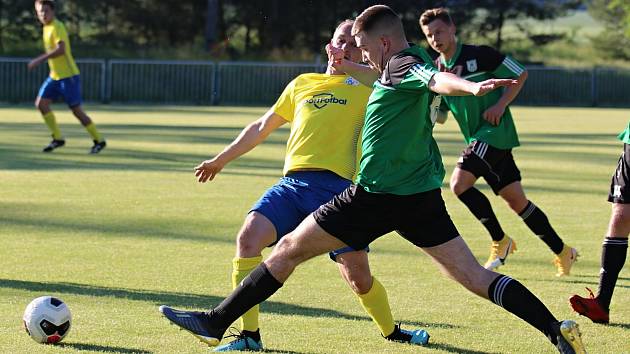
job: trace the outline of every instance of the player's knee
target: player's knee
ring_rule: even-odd
[[[354,293],[361,295],[365,294],[369,292],[372,286],[372,277],[370,273],[360,272],[349,273],[348,284],[351,288]]]
[[[273,254],[286,260],[286,261],[293,262],[293,260],[299,258],[295,241],[291,238],[290,234],[280,239],[280,241],[275,245],[274,249]]]
[[[237,251],[240,257],[251,257],[251,255],[255,255],[259,254],[265,246],[260,244],[262,242],[252,235],[247,233],[239,233],[236,240],[237,244]]]
[[[43,112],[43,111],[47,111],[49,107],[48,103],[46,101],[39,98],[38,97],[35,101],[35,107],[39,110]]]
[[[450,188],[452,192],[456,195],[459,195],[463,193],[468,189],[471,187],[462,183],[457,179],[452,179],[450,183]]]

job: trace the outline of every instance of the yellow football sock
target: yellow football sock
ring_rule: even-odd
[[[54,140],[61,140],[62,136],[54,114],[52,111],[49,112],[43,115],[43,118],[45,122],[52,134]]]
[[[380,282],[373,276],[373,284],[370,290],[365,294],[357,294],[361,304],[366,311],[377,325],[384,337],[393,333],[395,326],[388,299],[386,290]]]
[[[233,260],[232,282],[233,288],[236,288],[245,277],[262,262],[262,256],[256,256],[258,257],[244,258],[235,257]],[[259,326],[259,305],[256,305],[241,316],[241,330],[254,331],[258,330]]]
[[[88,125],[84,127],[88,132],[92,139],[98,142],[102,142],[102,138],[93,122]]]

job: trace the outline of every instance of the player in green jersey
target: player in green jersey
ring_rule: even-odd
[[[441,55],[434,61],[440,71],[450,72],[469,80],[478,82],[492,78],[511,78],[517,80],[517,84],[502,91],[498,90],[481,97],[443,97],[441,110],[450,110],[457,121],[468,145],[463,152],[451,176],[450,187],[455,194],[482,223],[492,238],[491,253],[485,265],[486,269],[495,269],[504,264],[506,257],[516,249],[516,244],[502,229],[487,197],[473,186],[479,177],[483,177],[495,193],[503,198],[512,210],[520,216],[525,223],[555,254],[554,262],[557,268],[557,276],[569,275],[571,267],[577,259],[577,251],[563,242],[551,225],[545,213],[527,198],[522,187],[520,171],[516,165],[511,150],[520,145],[510,110],[508,106],[519,93],[527,77],[527,70],[514,59],[497,51],[491,47],[462,44],[456,40],[456,28],[447,10],[442,7],[425,11],[420,18],[420,25],[431,47]]]
[[[583,352],[577,325],[572,321],[558,322],[545,306],[519,282],[481,267],[459,234],[446,210],[440,191],[444,170],[438,148],[432,136],[432,124],[429,113],[429,105],[435,93],[447,95],[483,95],[499,87],[513,84],[513,80],[493,79],[478,83],[467,81],[449,73],[437,72],[425,50],[417,46],[409,46],[399,17],[388,6],[376,5],[365,10],[355,21],[352,31],[365,60],[382,75],[372,83],[374,90],[368,101],[362,139],[362,156],[357,184],[353,185],[311,214],[292,232],[281,239],[269,257],[248,275],[232,293],[214,309],[206,312],[181,311],[165,306],[159,307],[162,314],[174,323],[210,345],[216,345],[232,322],[253,306],[265,300],[279,289],[298,265],[315,256],[346,246],[361,250],[382,235],[394,231],[432,257],[444,272],[472,292],[505,308],[541,331],[564,353]],[[342,71],[349,71],[356,67],[333,54],[331,61]],[[348,73],[362,81],[370,78],[369,69],[364,74]]]
[[[587,288],[590,294],[588,299],[575,294],[570,299],[570,304],[575,311],[589,318],[595,323],[609,323],[610,304],[618,276],[625,263],[628,246],[628,236],[630,232],[630,121],[626,128],[618,137],[624,144],[623,151],[618,161],[617,168],[612,178],[608,199],[612,203],[612,210],[607,232],[602,245],[600,276],[598,293],[595,297],[591,290]]]

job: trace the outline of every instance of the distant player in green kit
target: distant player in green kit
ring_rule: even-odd
[[[587,288],[590,293],[589,299],[576,295],[570,298],[571,307],[578,313],[587,317],[596,323],[609,323],[609,308],[618,276],[626,260],[628,245],[628,236],[630,232],[630,121],[627,127],[618,137],[624,144],[623,151],[618,161],[617,168],[612,178],[608,199],[612,203],[612,210],[607,233],[604,239],[602,246],[599,288],[597,296],[594,296],[591,290]]]
[[[29,62],[28,67],[31,70],[47,60],[50,68],[50,74],[40,88],[35,104],[40,111],[52,135],[52,141],[44,148],[42,152],[50,152],[65,145],[65,141],[62,136],[54,114],[50,108],[50,104],[57,98],[62,97],[75,116],[87,130],[92,139],[94,144],[90,150],[92,154],[99,153],[107,144],[88,115],[82,109],[81,87],[79,70],[73,58],[67,32],[63,23],[56,19],[54,11],[55,7],[54,1],[46,0],[36,0],[35,9],[39,20],[43,25],[43,39],[46,52]]]
[[[569,275],[570,270],[578,255],[577,250],[565,244],[555,231],[543,211],[527,199],[522,186],[520,172],[515,163],[511,150],[519,145],[516,129],[508,106],[518,94],[527,77],[527,71],[520,63],[490,47],[461,44],[456,39],[456,28],[447,10],[443,8],[426,10],[420,17],[420,24],[430,46],[441,55],[434,62],[440,71],[453,73],[465,79],[477,82],[493,78],[510,78],[518,80],[518,84],[483,96],[442,97],[441,114],[445,115],[445,110],[450,110],[457,121],[468,145],[459,159],[451,177],[450,188],[457,196],[482,223],[492,238],[491,254],[484,266],[488,269],[495,269],[504,264],[506,257],[516,249],[516,244],[502,229],[487,197],[473,186],[477,179],[483,177],[496,195],[500,195],[508,204],[510,208],[522,218],[525,223],[556,255],[554,261],[557,268],[557,276]]]

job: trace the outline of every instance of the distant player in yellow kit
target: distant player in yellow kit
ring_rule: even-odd
[[[304,218],[350,185],[357,169],[357,147],[363,125],[367,101],[372,89],[362,85],[355,79],[329,66],[324,74],[312,73],[300,75],[288,84],[274,106],[263,116],[246,127],[236,139],[214,158],[202,162],[195,170],[200,183],[212,180],[226,164],[252,149],[266,138],[270,133],[286,123],[291,123],[291,130],[288,140],[283,175],[279,182],[267,190],[249,212],[237,237],[237,249],[233,264],[232,282],[234,287],[263,261],[261,251],[266,247],[272,246],[285,235],[293,231]],[[389,340],[420,345],[427,344],[429,337],[425,330],[404,330],[394,323],[385,289],[381,283],[371,275],[368,262],[367,249],[355,249],[347,247],[330,253],[330,257],[337,262],[342,276],[349,284],[364,308],[376,323],[383,336]],[[263,350],[259,327],[259,306],[254,306],[241,317],[241,332],[230,342],[216,348],[215,351]],[[343,50],[345,58],[354,62],[360,62],[361,53],[350,33],[354,21],[346,20],[336,28],[332,41],[332,45]]]
[[[53,101],[61,96],[77,118],[89,133],[94,143],[90,151],[93,154],[99,153],[107,144],[88,115],[82,110],[81,88],[79,70],[73,58],[67,32],[63,23],[55,18],[55,2],[50,0],[36,0],[35,9],[39,20],[43,25],[43,37],[45,53],[29,62],[28,67],[31,70],[47,60],[50,70],[50,74],[40,88],[35,104],[43,116],[45,122],[52,134],[52,141],[44,148],[42,152],[51,152],[57,148],[64,146],[65,142],[50,106]]]

